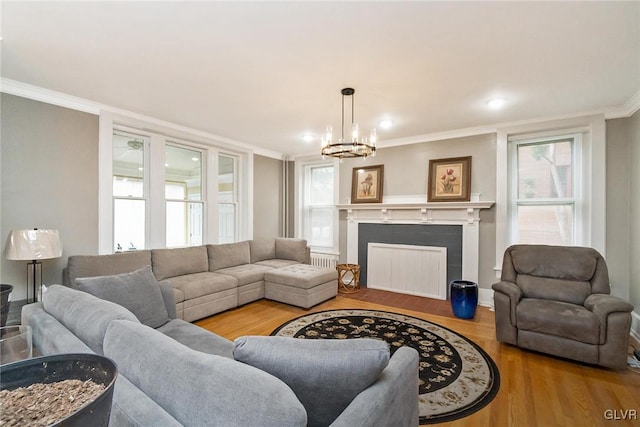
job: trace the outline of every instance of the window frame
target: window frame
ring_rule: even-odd
[[[527,137],[531,138],[535,137],[540,138],[565,134],[582,134],[582,157],[580,162],[582,183],[580,208],[583,213],[583,222],[579,228],[582,244],[597,250],[606,257],[606,169],[603,165],[606,158],[606,128],[605,117],[602,113],[584,116],[565,118],[543,122],[535,121],[522,124],[507,124],[496,129],[496,184],[495,227],[495,259],[494,270],[498,279],[501,277],[504,252],[511,245],[509,223],[509,186],[508,182],[509,166],[508,150],[510,141]]]
[[[165,138],[163,149],[169,146],[201,153],[200,154],[200,200],[193,200],[189,199],[188,192],[185,187],[185,199],[171,199],[166,197],[166,184],[171,181],[166,179],[166,166],[163,170],[163,183],[165,219],[164,223],[165,233],[164,247],[171,248],[185,246],[168,246],[166,238],[168,224],[166,218],[167,204],[171,202],[179,202],[184,203],[185,213],[188,213],[190,203],[201,204],[203,214],[202,223],[202,243],[206,240],[207,218],[206,214],[208,207],[207,189],[208,187],[206,178],[208,165],[208,150],[197,144],[185,141],[180,141],[174,138]],[[185,221],[186,233],[189,229],[189,220]],[[165,157],[163,164],[167,161]],[[164,152],[166,157],[166,151],[162,151]],[[190,246],[188,243],[186,246]]]
[[[219,152],[237,156],[238,162],[238,224],[237,241],[251,239],[253,231],[253,152],[241,144],[201,132],[196,132],[167,122],[124,115],[109,111],[101,111],[99,123],[98,154],[98,254],[110,254],[114,252],[113,239],[113,134],[115,130],[147,135],[150,139],[149,167],[145,167],[145,173],[149,174],[150,179],[148,211],[152,211],[153,215],[148,220],[145,232],[149,234],[144,246],[149,249],[166,247],[166,224],[164,177],[164,144],[169,142],[203,150],[203,161],[207,166],[202,176],[202,185],[207,187],[202,196],[205,201],[217,201],[217,181],[217,157]],[[218,224],[217,205],[205,202],[203,232],[203,244],[218,243]]]
[[[568,245],[585,245],[584,239],[583,224],[585,220],[582,199],[584,185],[581,179],[583,166],[582,161],[582,135],[578,133],[560,134],[554,136],[511,138],[509,142],[509,171],[508,175],[509,195],[509,244],[520,243],[518,232],[518,206],[564,206],[569,205],[573,206],[572,240]],[[519,173],[518,162],[519,148],[525,146],[532,146],[565,141],[570,141],[572,146],[571,165],[571,182],[572,196],[561,198],[537,198],[533,199],[519,198]]]
[[[306,240],[312,252],[317,253],[339,255],[339,213],[336,207],[339,191],[339,165],[337,160],[308,160],[306,161],[296,161],[298,189],[296,224],[297,222],[296,235]],[[310,229],[310,217],[309,198],[311,183],[311,171],[315,168],[327,167],[329,166],[333,167],[334,179],[332,204],[322,205],[314,205],[314,207],[329,208],[333,208],[332,217],[332,246],[315,246],[311,240]]]
[[[224,157],[232,159],[233,165],[233,179],[232,202],[221,202],[219,198],[219,180],[220,174],[218,168],[216,176],[216,202],[218,210],[218,217],[217,226],[218,240],[220,243],[220,218],[219,216],[221,204],[232,205],[234,208],[234,235],[233,242],[239,242],[241,215],[241,207],[239,202],[240,198],[240,160],[237,155],[222,151],[217,153],[217,161],[218,159],[217,167],[219,168],[220,157]]]

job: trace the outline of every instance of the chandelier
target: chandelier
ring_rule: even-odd
[[[355,90],[352,88],[345,88],[341,90],[342,98],[342,117],[341,138],[336,142],[333,141],[333,129],[331,125],[327,126],[326,133],[322,140],[322,148],[321,153],[323,157],[326,156],[335,157],[340,159],[349,158],[375,156],[377,137],[375,128],[372,129],[369,138],[365,137],[360,137],[358,124],[354,122],[354,97]],[[345,96],[351,96],[351,138],[345,139]]]

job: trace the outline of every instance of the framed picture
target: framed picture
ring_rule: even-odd
[[[429,168],[427,198],[428,202],[461,201],[470,201],[471,156],[466,157],[462,157],[439,159],[429,161]]]
[[[384,165],[376,165],[374,166],[368,166],[357,168],[353,168],[352,181],[351,203],[382,203],[383,185],[383,179]]]

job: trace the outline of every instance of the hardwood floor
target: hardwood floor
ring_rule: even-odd
[[[640,426],[640,374],[631,370],[615,371],[582,364],[524,350],[498,342],[495,338],[494,313],[485,307],[479,307],[474,320],[457,319],[453,314],[448,302],[367,289],[363,289],[358,294],[342,295],[307,310],[267,300],[262,300],[195,322],[199,326],[232,340],[242,335],[268,335],[281,324],[296,317],[317,311],[352,308],[375,309],[398,312],[427,320],[451,329],[467,337],[483,348],[493,359],[499,368],[501,379],[501,386],[498,395],[488,406],[466,418],[452,422],[438,424],[442,426],[542,426]]]

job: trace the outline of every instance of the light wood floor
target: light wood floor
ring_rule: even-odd
[[[414,316],[442,325],[466,336],[484,349],[494,360],[500,370],[501,382],[499,393],[489,405],[468,417],[453,422],[438,424],[442,426],[542,426],[640,426],[640,374],[631,370],[615,371],[582,364],[523,350],[495,341],[494,313],[483,307],[479,307],[474,320],[464,320],[453,317],[446,301],[437,301],[415,297],[402,298],[394,294],[364,289],[362,293],[349,296],[343,295],[307,310],[267,300],[262,300],[195,322],[200,326],[232,340],[242,335],[268,335],[281,324],[296,317],[317,311],[354,308],[387,310]],[[624,420],[622,416],[631,414],[630,410],[637,414],[634,420]]]

